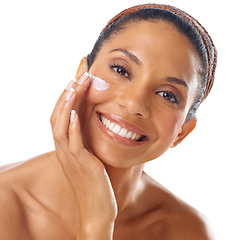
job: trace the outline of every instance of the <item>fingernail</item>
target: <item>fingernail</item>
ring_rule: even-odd
[[[86,71],[81,77],[77,83],[81,85],[84,84],[89,76],[89,75]]]
[[[66,90],[70,90],[73,86],[74,85],[74,81],[72,80],[71,80],[68,85],[65,89]]]
[[[73,88],[70,88],[70,89],[67,93],[65,100],[65,101],[69,101],[75,91]]]
[[[75,110],[72,110],[71,112],[70,119],[70,123],[74,123],[73,122],[75,118]]]

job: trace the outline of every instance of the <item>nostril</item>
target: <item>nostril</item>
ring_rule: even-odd
[[[127,113],[132,115],[136,115],[140,117],[146,118],[149,116],[150,112],[150,106],[147,104],[150,104],[149,98],[145,98],[148,90],[146,86],[137,80],[132,82],[128,85],[119,91],[119,95],[117,97],[117,103],[120,107],[121,109]]]
[[[142,117],[146,115],[146,110],[144,110],[144,106],[138,106],[138,105],[134,103],[128,102],[127,104],[123,105],[124,104],[119,104],[120,108],[124,111],[125,111],[129,114],[140,116]]]

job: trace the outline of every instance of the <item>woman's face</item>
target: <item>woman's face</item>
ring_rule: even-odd
[[[93,75],[105,80],[109,85],[108,89],[99,91],[91,86],[86,96],[80,113],[82,126],[82,133],[86,142],[85,143],[97,157],[107,164],[116,167],[131,167],[151,160],[160,156],[179,138],[179,142],[196,126],[190,122],[185,123],[186,116],[195,98],[198,84],[197,80],[200,63],[197,53],[187,38],[183,35],[171,24],[161,20],[156,22],[140,21],[130,24],[122,31],[112,37],[104,43],[89,71]]]

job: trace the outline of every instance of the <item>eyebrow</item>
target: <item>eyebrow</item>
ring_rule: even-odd
[[[167,81],[176,83],[181,85],[187,88],[188,90],[189,88],[188,84],[184,81],[178,78],[174,77],[166,77]]]
[[[121,52],[128,57],[137,64],[140,65],[142,64],[140,60],[132,53],[129,51],[128,50],[119,48],[120,49],[114,49],[109,52],[121,51],[119,52]]]
[[[136,64],[141,65],[142,63],[134,54],[127,50],[126,49],[118,48],[119,49],[114,49],[109,52],[121,51],[119,52],[121,52],[135,62]],[[174,77],[166,77],[167,81],[176,83],[181,85],[187,88],[188,90],[189,88],[188,84],[184,81],[178,78]]]

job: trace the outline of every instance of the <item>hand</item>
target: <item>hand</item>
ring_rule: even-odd
[[[99,232],[100,231],[113,231],[113,225],[117,215],[117,206],[115,197],[112,186],[104,166],[100,160],[87,150],[84,146],[81,134],[81,130],[79,118],[77,114],[73,109],[80,105],[82,99],[86,91],[90,84],[90,79],[86,74],[82,74],[86,71],[86,60],[85,57],[82,61],[82,66],[76,78],[78,82],[71,82],[66,90],[62,94],[59,99],[52,114],[51,119],[52,130],[56,149],[56,155],[64,173],[74,193],[79,206],[80,216],[80,235],[84,236],[84,239],[89,239],[85,236],[91,232],[92,235],[94,229]],[[103,237],[98,236],[99,237],[94,239],[108,239]],[[108,229],[101,229],[103,227],[110,228]],[[79,84],[80,80],[83,83]]]

